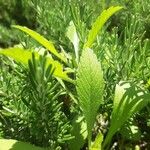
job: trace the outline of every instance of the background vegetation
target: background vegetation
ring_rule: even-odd
[[[98,59],[101,63],[105,83],[102,106],[100,106],[92,132],[92,139],[95,139],[96,135],[100,132],[105,136],[109,129],[113,108],[114,93],[116,85],[121,81],[127,81],[134,85],[138,85],[143,90],[148,93],[150,92],[150,14],[150,5],[149,0],[71,0],[29,0],[0,0],[0,48],[5,48],[17,46],[27,49],[35,49],[38,51],[44,48],[40,44],[25,34],[11,27],[14,24],[25,26],[36,31],[52,42],[61,53],[63,50],[69,61],[67,67],[75,71],[78,65],[75,59],[74,50],[74,46],[67,36],[67,32],[72,21],[76,28],[77,34],[79,38],[79,49],[82,49],[87,37],[89,31],[92,27],[92,24],[103,10],[112,6],[124,6],[123,10],[111,17],[102,30],[92,48]],[[38,61],[34,60],[34,54],[30,61],[29,70],[26,70],[25,66],[21,65],[6,57],[0,55],[0,138],[15,139],[21,141],[28,142],[41,147],[50,147],[50,149],[72,149],[69,145],[77,146],[74,140],[74,128],[76,129],[78,124],[73,123],[80,118],[76,119],[77,115],[82,113],[77,103],[78,99],[76,88],[70,83],[60,81],[52,76],[54,70],[50,65],[48,69],[44,64],[45,60],[45,53]],[[119,131],[115,133],[109,145],[110,149],[150,149],[150,106],[148,103],[143,109],[131,116],[123,125]],[[82,145],[82,149],[86,149],[88,141],[81,139],[78,145]],[[73,73],[69,76],[73,79],[77,78]],[[49,68],[50,74],[43,75]]]

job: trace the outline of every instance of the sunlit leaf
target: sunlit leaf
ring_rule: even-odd
[[[20,63],[25,64],[23,65],[28,65],[28,60],[32,58],[32,51],[28,50],[25,50],[21,48],[16,48],[18,47],[14,48],[10,48],[4,49],[0,49],[0,54],[2,54],[11,58]],[[38,54],[36,51],[35,54],[36,58],[38,58]]]
[[[89,32],[87,41],[84,45],[84,48],[91,48],[92,45],[98,34],[102,28],[103,26],[106,22],[112,15],[124,7],[117,6],[115,7],[111,6],[113,7],[108,8],[108,9],[103,11],[93,24],[92,27],[92,28]]]
[[[51,41],[49,41],[38,33],[26,27],[21,26],[17,25],[13,25],[12,27],[19,29],[24,32],[28,34],[29,35],[38,42],[42,45],[53,54],[63,61],[65,62],[65,59],[58,53],[53,44]]]
[[[78,61],[79,59],[79,39],[77,34],[75,25],[74,25],[73,21],[71,21],[68,28],[67,29],[67,33],[66,34],[67,36],[73,44],[75,51],[76,60]]]
[[[6,139],[0,139],[0,150],[46,150],[46,149],[34,146],[30,144],[23,142],[21,142],[16,140],[8,139],[10,140]]]
[[[91,49],[87,49],[87,51],[83,51],[80,61],[77,73],[77,91],[79,98],[79,106],[80,106],[82,110],[87,124],[88,135],[89,145],[91,142],[92,130],[96,117],[97,111],[99,107],[102,102],[103,92],[104,84],[103,77],[103,73],[102,71],[100,61],[99,63],[96,57],[96,56]]]
[[[0,49],[0,54],[2,54],[6,56],[11,58],[20,63],[22,63],[22,64],[27,66],[28,64],[29,59],[33,58],[32,57],[32,51],[28,50],[25,50],[21,48],[17,48],[16,46],[16,48]],[[73,83],[73,80],[68,77],[67,72],[63,71],[63,65],[57,61],[53,60],[51,57],[47,57],[47,62],[48,64],[52,64],[52,67],[55,68],[53,76],[54,75],[56,77],[58,77],[65,80],[70,82]],[[34,52],[36,60],[37,59],[39,58],[39,54],[36,52]]]
[[[139,111],[145,106],[147,105],[150,99],[150,94],[136,85],[134,84],[124,82],[120,82],[120,83],[116,85],[115,94],[114,100],[113,109],[111,120],[110,128],[108,133],[104,142],[104,146],[105,146],[110,142],[112,137],[133,114]]]
[[[98,135],[97,135],[95,140],[94,143],[93,143],[91,148],[89,149],[92,150],[101,150],[101,145],[103,140],[103,136],[102,133],[98,133]]]

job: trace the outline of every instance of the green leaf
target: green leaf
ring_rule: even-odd
[[[133,114],[139,111],[145,106],[147,105],[150,99],[150,94],[145,91],[136,85],[131,83],[124,82],[120,82],[120,83],[116,85],[114,101],[111,122],[109,131],[104,142],[104,147],[110,143],[111,139],[113,136],[122,126]]]
[[[23,65],[27,66],[28,64],[29,59],[33,58],[32,57],[32,51],[23,49],[21,48],[17,48],[16,46],[16,48],[0,49],[0,54],[2,54],[13,59],[18,62],[23,64]],[[52,67],[55,68],[53,75],[56,77],[58,77],[67,81],[73,83],[73,80],[68,77],[67,72],[63,71],[63,65],[59,63],[60,62],[54,60],[50,57],[47,57],[47,65],[50,64],[52,64]],[[37,59],[39,58],[39,54],[36,52],[34,52],[36,60]]]
[[[66,34],[69,39],[72,43],[74,47],[75,51],[75,54],[77,62],[78,62],[79,58],[79,39],[77,34],[75,25],[74,25],[73,21],[71,21],[68,28],[67,29],[67,33]]]
[[[103,92],[104,86],[103,73],[102,71],[100,61],[99,63],[96,57],[96,56],[91,49],[87,49],[87,51],[83,51],[80,61],[77,74],[77,91],[79,98],[79,105],[81,108],[87,124],[88,138],[89,142],[89,146],[90,146],[92,133],[92,129],[96,118],[97,111],[99,107],[102,102]]]
[[[84,45],[84,49],[87,48],[91,48],[91,47],[93,43],[96,38],[96,37],[102,28],[103,26],[106,22],[112,15],[124,7],[117,6],[115,7],[111,6],[113,7],[108,8],[108,9],[103,11],[93,24],[92,27],[92,28],[89,32],[87,41]]]
[[[13,25],[12,27],[19,29],[24,32],[28,34],[29,35],[38,42],[42,45],[53,54],[63,61],[66,62],[64,58],[58,53],[53,44],[51,41],[49,41],[42,36],[38,33],[26,27],[21,26],[17,25]]]
[[[18,140],[6,139],[0,139],[0,150],[46,150],[46,149],[34,146],[30,144],[24,142],[16,141]]]
[[[103,136],[102,133],[98,133],[98,135],[97,135],[95,140],[94,143],[93,143],[91,148],[89,149],[92,150],[101,150],[101,145],[103,140]]]
[[[75,137],[71,140],[70,139],[68,146],[69,144],[69,149],[72,150],[80,150],[83,146],[85,143],[87,136],[87,127],[85,121],[83,121],[83,117],[79,116],[77,118],[76,116],[72,123],[72,128],[71,135]]]
[[[18,47],[14,48],[10,48],[4,49],[0,49],[0,54],[2,54],[15,60],[16,61],[25,65],[28,65],[28,60],[32,58],[32,51],[28,50],[25,50],[21,48],[16,48]],[[38,53],[35,52],[35,55],[37,59],[38,57]]]

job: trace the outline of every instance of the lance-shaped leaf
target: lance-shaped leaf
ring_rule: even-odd
[[[53,54],[63,61],[65,62],[65,60],[62,56],[62,55],[59,54],[55,48],[52,42],[50,41],[49,41],[38,33],[26,27],[21,26],[17,25],[13,25],[12,27],[19,29],[24,32],[28,34],[29,35],[38,42],[42,45]]]
[[[77,34],[75,25],[74,25],[73,21],[71,21],[68,28],[67,27],[67,31],[66,36],[69,38],[73,45],[74,46],[75,54],[77,62],[78,62],[79,58],[79,39]]]
[[[18,140],[6,139],[0,139],[0,150],[46,150],[46,149],[34,146],[30,144],[24,142],[16,141]]]
[[[100,61],[99,63],[96,56],[91,49],[87,49],[87,51],[83,51],[80,61],[78,70],[77,75],[77,91],[79,98],[79,104],[82,110],[87,124],[88,137],[89,143],[89,147],[91,143],[92,130],[95,120],[98,108],[102,102],[103,92],[104,86],[103,73],[102,71]]]
[[[28,50],[24,50],[23,48],[13,47],[15,48],[0,49],[0,54],[2,54],[13,59],[17,62],[22,63],[24,65],[28,65],[28,60],[32,58],[32,51]],[[40,55],[36,52],[34,52],[36,58],[40,57],[38,56]]]
[[[84,45],[84,48],[91,47],[93,43],[96,38],[96,37],[102,28],[103,26],[106,22],[112,15],[124,7],[117,6],[115,7],[111,6],[113,7],[108,8],[108,9],[103,11],[93,24],[91,30],[89,32],[87,41]]]
[[[33,58],[32,57],[32,51],[23,49],[21,48],[17,48],[16,46],[16,48],[0,49],[0,54],[2,54],[13,59],[18,62],[23,64],[23,65],[27,66],[28,64],[29,59]],[[59,63],[59,62],[52,59],[51,57],[47,57],[47,63],[52,65],[53,68],[55,68],[53,75],[56,77],[58,77],[65,80],[70,82],[73,83],[72,79],[71,79],[68,77],[67,72],[63,71],[63,65]],[[34,52],[35,58],[37,59],[39,58],[39,54],[36,52]]]
[[[116,85],[114,101],[113,108],[112,116],[111,121],[110,128],[103,145],[104,147],[108,145],[110,143],[111,139],[113,136],[122,126],[132,115],[140,110],[145,106],[147,105],[150,99],[150,94],[136,85],[129,83],[124,82],[120,82],[120,83]]]

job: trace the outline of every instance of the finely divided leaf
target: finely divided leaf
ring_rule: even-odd
[[[34,146],[30,144],[24,142],[16,141],[18,140],[6,139],[0,139],[0,150],[46,150],[46,149]]]
[[[33,58],[32,57],[32,51],[23,49],[21,48],[17,48],[16,46],[16,48],[0,49],[0,54],[2,54],[13,59],[18,62],[23,64],[23,65],[27,66],[28,64],[29,59]],[[67,76],[67,72],[63,71],[63,65],[57,61],[53,60],[51,57],[47,57],[47,64],[52,64],[52,67],[55,68],[53,76],[54,75],[56,77],[58,77],[65,80],[70,82],[73,83],[72,79],[71,79]],[[37,59],[39,58],[39,54],[36,52],[34,52],[36,60]]]
[[[103,73],[102,71],[100,61],[99,63],[96,57],[96,56],[91,49],[87,49],[87,51],[83,51],[80,61],[78,70],[77,75],[77,91],[79,98],[79,104],[83,112],[87,125],[88,137],[89,143],[90,145],[92,133],[92,129],[94,124],[97,112],[97,111],[99,107],[102,102],[103,92],[104,86]]]
[[[87,48],[88,46],[90,49],[93,43],[96,38],[96,37],[103,26],[108,19],[116,12],[123,8],[123,7],[118,6],[114,7],[113,6],[109,8],[108,9],[103,11],[93,24],[92,27],[92,28],[89,32],[87,41],[84,45],[84,48]]]
[[[113,110],[112,115],[110,128],[108,133],[104,142],[104,146],[105,146],[110,142],[112,137],[132,115],[140,110],[145,106],[147,105],[150,99],[150,94],[145,91],[136,85],[129,83],[123,82],[121,82],[117,85],[116,85],[114,101]]]
[[[29,35],[38,42],[42,45],[53,54],[63,61],[65,62],[65,60],[57,51],[51,41],[49,41],[42,36],[38,33],[26,27],[21,26],[17,25],[15,25],[11,26],[21,30],[22,31],[28,34]]]

